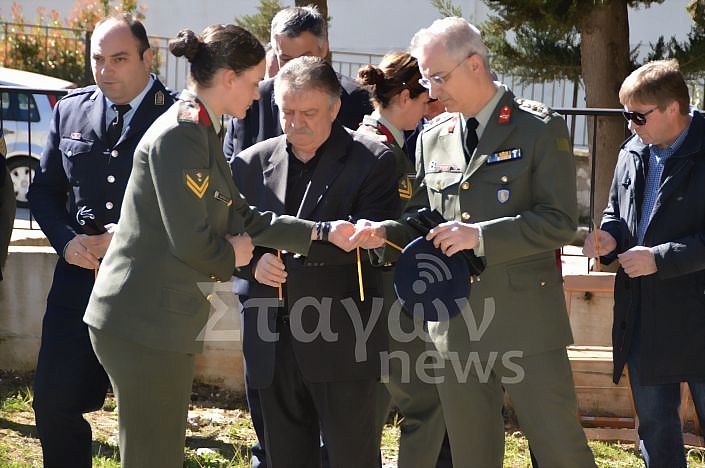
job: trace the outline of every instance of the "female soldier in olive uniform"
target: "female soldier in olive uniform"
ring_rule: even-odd
[[[258,83],[264,75],[264,49],[254,36],[240,27],[218,25],[207,28],[200,37],[185,29],[169,44],[173,55],[186,57],[191,64],[191,83],[172,107],[151,126],[136,149],[132,174],[127,186],[119,228],[104,259],[84,319],[89,328],[96,355],[108,373],[118,400],[122,467],[182,466],[185,426],[194,369],[194,354],[203,348],[198,335],[205,326],[210,308],[207,285],[214,281],[229,281],[234,268],[249,264],[254,243],[306,254],[312,238],[317,239],[313,222],[259,213],[248,206],[234,185],[219,139],[222,115],[227,113],[240,118],[258,94]],[[332,242],[350,237],[353,226],[346,222],[335,222],[325,228]]]

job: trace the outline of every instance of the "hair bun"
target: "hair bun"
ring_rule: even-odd
[[[358,72],[358,81],[362,84],[368,86],[376,86],[384,81],[384,75],[383,71],[379,68],[373,65],[368,64],[361,67]]]
[[[190,62],[193,62],[200,51],[203,44],[199,37],[190,29],[184,29],[178,33],[177,38],[172,40],[169,45],[172,54],[178,57],[183,56]]]

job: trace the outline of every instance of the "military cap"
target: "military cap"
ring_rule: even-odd
[[[398,299],[407,312],[426,321],[445,321],[461,312],[461,307],[469,296],[471,287],[471,277],[467,260],[459,253],[448,256],[421,235],[404,248],[396,264],[394,279],[394,286]]]

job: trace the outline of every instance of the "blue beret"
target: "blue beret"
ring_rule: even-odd
[[[402,252],[396,264],[394,276],[394,285],[397,296],[400,302],[408,312],[427,321],[445,321],[461,312],[460,305],[464,304],[470,293],[471,283],[470,274],[467,262],[459,252],[450,257],[445,255],[429,241],[422,236],[409,243]]]

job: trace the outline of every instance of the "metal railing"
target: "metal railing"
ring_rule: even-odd
[[[623,126],[625,137],[630,133],[623,119],[618,120],[613,117],[621,115],[621,110],[615,109],[595,109],[564,107],[554,109],[565,118],[573,141],[574,151],[578,168],[579,192],[579,200],[581,211],[582,225],[589,225],[585,220],[593,211],[595,186],[591,183],[595,178],[595,159],[594,154],[596,146],[595,142],[600,138],[598,122],[601,117],[611,117],[610,122],[624,122],[613,124]],[[5,99],[12,94],[22,94],[26,96],[37,95],[52,95],[58,97],[65,95],[68,90],[53,90],[0,86],[0,94],[3,104],[0,108],[0,127],[6,132],[12,126],[11,131],[25,135],[25,142],[14,141],[12,145],[8,142],[8,146],[14,148],[11,157],[19,154],[17,148],[24,148],[24,155],[31,155],[32,159],[26,158],[20,166],[15,166],[14,182],[29,184],[45,141],[37,141],[37,130],[38,122],[31,122],[31,112],[27,112],[27,119],[21,122],[7,120],[5,113],[6,109]],[[48,129],[48,122],[42,122],[42,128]],[[5,135],[8,140],[16,135]],[[44,115],[44,120],[51,117]]]

